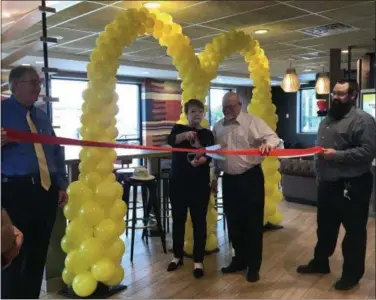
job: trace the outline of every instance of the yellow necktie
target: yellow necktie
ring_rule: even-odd
[[[43,148],[41,144],[34,143],[34,146],[38,162],[42,187],[47,191],[48,191],[51,185],[50,175],[48,169],[46,157]],[[26,116],[27,122],[29,126],[32,133],[38,133],[38,132],[34,123],[31,118],[29,110]]]

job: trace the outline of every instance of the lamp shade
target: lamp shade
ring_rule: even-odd
[[[296,72],[295,68],[291,68],[287,69],[286,73],[282,81],[281,86],[281,87],[285,92],[290,93],[296,92],[299,90],[300,86],[300,82]]]
[[[322,95],[329,94],[330,92],[330,82],[329,78],[326,73],[320,73],[317,79],[315,87],[315,90],[317,94]]]

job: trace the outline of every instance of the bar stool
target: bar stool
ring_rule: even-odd
[[[125,179],[124,186],[126,193],[127,198],[125,200],[129,208],[130,200],[130,195],[131,189],[133,189],[132,206],[132,220],[126,219],[128,229],[130,222],[131,231],[132,235],[131,240],[131,255],[130,259],[133,263],[134,246],[135,232],[136,229],[143,229],[142,238],[148,245],[148,229],[157,225],[158,230],[160,235],[163,249],[164,253],[167,253],[166,244],[165,233],[163,230],[161,220],[161,213],[160,206],[158,202],[157,191],[157,182],[154,177],[149,179],[145,180],[134,179],[134,177],[130,177]],[[137,196],[139,186],[142,191],[142,199],[144,211],[143,217],[137,217]],[[143,226],[137,226],[137,220],[141,220],[143,222]],[[154,212],[154,218],[151,217],[151,213],[152,209]]]
[[[218,218],[219,216],[218,220],[223,219],[223,230],[226,230],[226,217],[223,210],[223,199],[222,194],[222,192],[220,196],[218,196],[218,191],[217,194],[215,198],[215,207],[217,210]],[[221,183],[222,183],[223,173],[221,172],[218,179],[221,179]],[[218,211],[219,208],[222,209],[222,212],[220,214]]]
[[[159,191],[159,195],[163,196],[162,197],[162,202],[161,200],[162,206],[162,212],[163,226],[166,233],[170,233],[170,228],[171,210],[169,198],[169,173],[167,172],[162,172],[160,175],[160,183],[157,185],[163,190]]]

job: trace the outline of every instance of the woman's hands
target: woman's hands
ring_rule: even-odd
[[[191,165],[194,167],[197,167],[206,163],[207,162],[207,158],[206,157],[201,155],[202,156],[197,156],[191,161]]]

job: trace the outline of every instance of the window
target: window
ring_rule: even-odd
[[[52,118],[55,131],[57,136],[77,139],[81,138],[80,133],[81,124],[80,120],[82,113],[81,109],[83,102],[82,93],[87,87],[87,81],[81,80],[51,79],[51,85],[52,97],[59,97],[59,102],[53,103],[52,112]],[[118,139],[123,142],[128,143],[140,143],[140,131],[139,127],[140,123],[139,104],[139,86],[136,84],[129,84],[117,83],[116,90],[119,98],[118,103],[119,112],[116,117],[117,119],[117,128],[119,132]],[[66,149],[66,157],[71,157],[77,152],[74,148],[70,154],[67,151],[71,151],[68,146]]]
[[[300,118],[299,123],[299,132],[302,133],[317,133],[317,132],[321,118],[317,116],[316,95],[315,89],[301,89],[299,95],[299,106],[298,104]]]
[[[222,101],[223,97],[226,93],[230,91],[230,89],[211,88],[209,92],[209,99],[208,104],[209,102],[209,114],[208,118],[212,129],[216,122],[223,118],[222,107]]]

